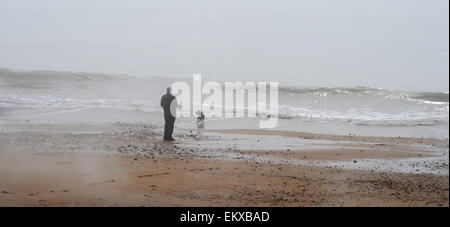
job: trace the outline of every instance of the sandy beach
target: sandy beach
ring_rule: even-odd
[[[92,121],[55,123],[36,118],[15,117],[4,110],[0,123],[0,206],[449,206],[448,139],[436,139],[353,136],[308,133],[291,131],[235,129],[223,130],[205,130],[201,132],[187,128],[175,128],[176,142],[162,142],[161,124],[149,122],[104,122]],[[57,114],[51,115],[54,120]]]

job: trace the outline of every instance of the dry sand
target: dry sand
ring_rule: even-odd
[[[350,169],[324,165],[296,164],[272,161],[281,159],[305,161],[352,161],[361,159],[402,160],[410,158],[424,159],[437,156],[434,147],[448,151],[448,140],[429,139],[340,136],[279,131],[227,130],[213,131],[222,135],[204,133],[200,135],[181,129],[176,130],[177,142],[162,142],[160,128],[149,124],[36,124],[26,123],[0,123],[0,206],[449,206],[449,188],[448,161],[432,168],[441,170],[441,174],[405,173],[390,171]],[[233,137],[240,138],[245,135],[266,136],[278,135],[280,142],[302,139],[314,141],[327,140],[333,142],[325,146],[320,144],[312,149],[241,149]],[[224,147],[210,145],[207,140],[215,142],[229,139],[226,134],[232,138]]]

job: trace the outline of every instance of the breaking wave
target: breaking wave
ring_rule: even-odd
[[[305,87],[280,85],[279,90],[279,117],[286,120],[299,119],[323,123],[334,122],[352,123],[358,125],[425,125],[448,124],[449,112],[449,92],[412,92],[366,87]],[[20,106],[25,107],[94,107],[124,109],[148,112],[159,111],[159,99],[167,86],[176,80],[160,77],[138,77],[126,75],[115,75],[95,73],[62,72],[52,71],[25,71],[0,68],[0,107]]]

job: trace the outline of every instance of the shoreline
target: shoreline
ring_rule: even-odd
[[[259,135],[276,135],[286,137],[292,137],[306,139],[314,139],[327,140],[340,141],[361,142],[384,143],[411,144],[411,143],[416,144],[443,145],[448,144],[449,140],[447,139],[422,138],[400,137],[392,137],[370,136],[344,135],[340,135],[324,134],[304,132],[294,131],[273,130],[251,129],[205,129],[204,132],[213,132],[229,134]]]

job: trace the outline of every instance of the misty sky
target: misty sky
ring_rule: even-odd
[[[449,0],[337,0],[279,1],[275,0],[177,1],[163,0],[159,1],[139,0],[116,1],[110,0],[28,0],[0,0],[0,67],[16,69],[35,69],[97,72],[146,76],[190,77],[193,72],[202,73],[207,79],[276,81],[311,86],[366,86],[419,91],[448,91],[449,76]]]

